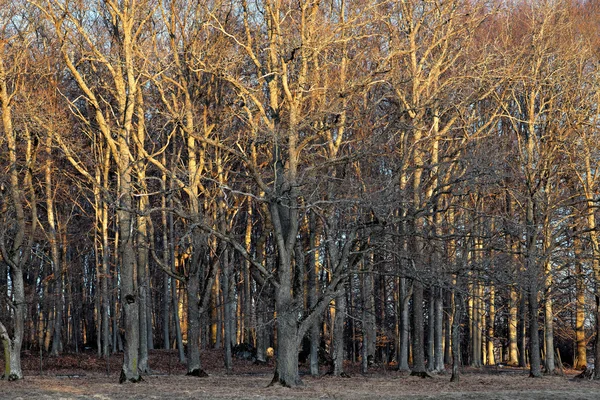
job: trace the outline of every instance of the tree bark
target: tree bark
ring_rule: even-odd
[[[510,365],[517,366],[520,364],[518,350],[518,337],[517,333],[518,321],[518,304],[519,304],[517,291],[514,285],[511,285],[510,288],[509,309],[508,328],[509,350],[509,357],[508,362]]]
[[[462,297],[453,293],[452,300],[453,298],[452,335],[452,369],[451,382],[459,382],[460,378],[460,373],[459,369],[461,364],[460,359],[461,350],[460,347],[460,323],[462,311]]]
[[[546,295],[544,305],[544,346],[545,350],[544,355],[545,373],[551,374],[555,371],[554,344],[554,336],[553,331],[554,323],[554,319],[552,301],[552,281],[550,267],[550,262],[548,261],[545,269],[546,271],[546,277],[545,282],[546,286],[545,291]]]
[[[519,367],[525,368],[527,365],[527,359],[526,355],[527,347],[526,337],[527,331],[526,327],[527,315],[527,298],[523,290],[521,290],[519,298],[519,317],[518,332],[519,354]]]
[[[307,291],[308,289],[307,304],[308,308],[311,309],[316,306],[319,288],[318,275],[318,255],[318,241],[316,229],[315,212],[310,212],[309,217],[309,241],[310,251],[309,255],[308,278]],[[320,372],[319,367],[319,354],[318,356],[320,341],[320,329],[319,327],[322,319],[318,318],[309,329],[310,343],[310,372],[312,376],[319,376]]]
[[[430,286],[429,293],[428,315],[427,344],[427,368],[430,372],[435,370],[435,361],[436,353],[435,342],[436,334],[435,330],[436,326],[435,321],[436,314],[435,305],[435,297],[434,288]]]
[[[587,343],[585,329],[585,278],[582,271],[582,264],[577,260],[575,264],[576,286],[576,319],[575,323],[576,343],[576,354],[574,366],[574,369],[582,369],[587,368]]]
[[[410,370],[408,360],[410,343],[409,342],[410,319],[409,306],[411,293],[409,293],[407,279],[401,277],[400,282],[401,319],[400,338],[400,351],[398,363],[398,369],[401,371],[406,371]]]
[[[420,281],[416,280],[413,283],[413,294],[412,298],[413,302],[413,363],[412,374],[423,374],[426,372],[424,348],[424,342],[423,299],[423,285]]]
[[[298,386],[303,384],[299,376],[298,363],[298,354],[297,319],[296,311],[290,295],[291,291],[291,287],[286,285],[281,285],[276,292],[277,330],[277,358],[276,371],[272,383],[277,382],[285,387],[291,387]]]
[[[336,310],[333,331],[333,375],[346,377],[347,375],[344,369],[345,352],[344,339],[344,334],[346,311],[347,313],[346,295],[345,290],[335,298],[335,306]],[[342,281],[341,285],[344,285]]]
[[[198,306],[199,296],[199,269],[197,265],[191,265],[187,281],[187,314],[188,318],[187,341],[187,375],[201,377],[206,376],[206,373],[201,369],[199,342],[200,325],[199,304]]]
[[[495,365],[495,354],[494,352],[495,348],[493,339],[495,334],[495,319],[496,315],[495,300],[495,287],[492,282],[489,286],[489,313],[487,335],[488,340],[487,343],[487,361],[486,365]]]
[[[444,372],[445,368],[444,363],[443,334],[443,305],[442,288],[435,288],[434,307],[435,331],[434,343],[435,349],[435,357],[434,370],[439,373]]]
[[[223,304],[224,326],[224,362],[227,373],[231,373],[233,368],[232,361],[232,342],[235,331],[232,322],[235,315],[232,311],[231,304],[233,302],[232,298],[231,285],[230,281],[234,278],[232,278],[231,264],[228,250],[226,250],[223,256],[222,271],[222,280]]]
[[[54,210],[54,193],[52,179],[53,168],[52,157],[52,135],[48,134],[46,140],[46,150],[48,158],[46,163],[45,172],[46,209],[48,224],[48,237],[50,246],[54,280],[53,288],[54,300],[54,318],[52,330],[52,343],[51,356],[57,356],[63,350],[62,335],[62,329],[63,311],[64,305],[63,301],[62,274],[62,267],[59,252],[55,217]]]
[[[530,377],[542,377],[541,368],[540,346],[539,333],[539,327],[538,312],[539,314],[538,297],[537,284],[533,281],[530,286],[529,297],[529,323],[530,329],[529,334],[530,344],[529,348],[530,360]]]

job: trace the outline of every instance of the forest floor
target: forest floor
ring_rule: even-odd
[[[352,378],[335,378],[330,376],[312,377],[307,374],[306,368],[300,367],[304,386],[297,388],[267,387],[272,377],[273,365],[258,366],[249,361],[235,359],[233,374],[227,374],[223,367],[222,351],[206,351],[202,353],[203,366],[210,376],[205,378],[185,377],[185,367],[178,362],[176,353],[158,350],[151,352],[150,364],[154,369],[154,373],[144,377],[144,381],[137,384],[118,384],[121,357],[115,354],[108,362],[92,353],[67,354],[57,358],[49,358],[26,352],[23,358],[25,379],[17,382],[0,381],[0,399],[248,399],[478,399],[512,400],[519,399],[600,399],[600,381],[575,381],[571,378],[579,372],[566,370],[566,376],[548,376],[538,379],[529,378],[526,370],[507,367],[501,368],[493,367],[477,369],[463,368],[460,383],[450,383],[450,374],[443,374],[424,379],[415,377],[381,366],[373,368],[367,375],[359,374],[357,365],[347,365]]]

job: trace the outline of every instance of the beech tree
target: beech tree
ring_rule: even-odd
[[[7,177],[1,180],[0,189],[2,194],[0,202],[0,245],[1,263],[6,267],[3,271],[8,277],[3,295],[2,307],[8,306],[8,313],[3,313],[0,322],[0,336],[4,350],[5,367],[3,377],[9,380],[18,380],[24,378],[21,363],[21,350],[25,335],[26,304],[24,274],[29,266],[35,231],[38,227],[36,202],[31,173],[31,169],[35,164],[36,149],[26,121],[20,120],[15,116],[15,109],[22,86],[27,74],[26,68],[19,68],[24,64],[27,57],[27,38],[29,27],[20,23],[18,16],[18,8],[24,4],[9,2],[1,2],[0,9],[2,16],[1,34],[3,39],[0,43],[0,99],[3,137],[1,141],[4,163],[8,166]]]

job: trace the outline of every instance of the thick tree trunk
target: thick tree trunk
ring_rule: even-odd
[[[13,307],[11,320],[13,327],[13,333],[11,338],[0,320],[0,338],[4,344],[6,362],[5,371],[5,377],[10,380],[18,380],[23,378],[20,356],[25,330],[26,301],[23,274],[23,262],[28,260],[31,249],[31,243],[26,242],[27,223],[23,205],[24,199],[17,163],[17,137],[12,125],[11,94],[9,94],[7,75],[3,57],[0,57],[0,104],[2,115],[2,127],[8,150],[8,156],[10,163],[9,193],[6,197],[10,199],[15,212],[15,220],[16,229],[13,233],[13,241],[9,255],[5,250],[3,242],[2,263],[8,264],[8,279],[11,283],[4,295],[12,294]],[[32,236],[38,222],[36,214],[36,202],[34,198],[29,199],[32,210],[31,231]],[[32,159],[29,149],[24,159],[29,163]],[[28,147],[31,148],[31,138],[27,136],[28,142]],[[5,50],[3,44],[1,50]],[[34,167],[30,164],[29,169]]]
[[[272,383],[278,383],[286,387],[291,387],[298,386],[303,384],[299,376],[298,363],[298,346],[297,315],[290,294],[290,287],[286,287],[282,284],[277,290],[276,304],[277,316],[277,358],[276,371]]]
[[[493,284],[490,284],[489,289],[489,313],[487,335],[487,349],[486,365],[495,365],[494,342],[493,340],[495,333],[495,319],[496,315],[495,300],[495,288]]]
[[[141,373],[149,373],[150,369],[148,363],[148,329],[147,324],[148,302],[149,292],[148,288],[149,284],[149,279],[147,274],[148,254],[147,220],[144,215],[137,218],[138,225],[137,236],[137,281],[139,308],[139,335],[140,339],[139,346],[139,363],[138,368]],[[145,212],[145,200],[140,200],[140,212]]]
[[[406,371],[410,370],[408,361],[409,355],[409,345],[410,315],[409,311],[410,295],[406,278],[400,278],[400,300],[401,304],[400,306],[401,310],[400,321],[400,348],[398,364],[398,369],[401,371]]]
[[[347,304],[346,303],[346,293],[344,292],[335,298],[335,306],[336,310],[333,331],[333,376],[348,376],[344,370],[345,351],[344,340],[344,329]]]
[[[2,333],[3,327],[0,322],[0,337],[2,337],[2,343],[4,350],[4,357],[5,359],[4,374],[1,379],[5,379],[12,381],[23,379],[23,372],[22,372],[20,355],[21,353],[20,348],[20,344],[15,342],[9,338],[7,334],[5,339]]]
[[[453,298],[454,294],[453,291],[447,291],[446,299],[447,307],[447,312],[444,312],[447,316],[444,320],[445,331],[445,335],[444,340],[445,340],[444,351],[444,365],[452,365],[453,361],[452,354],[452,337],[453,313],[450,305],[453,304],[454,299]]]
[[[529,295],[529,309],[530,313],[529,318],[530,333],[529,337],[530,347],[529,345],[530,365],[530,377],[542,377],[541,368],[540,346],[539,333],[539,329],[538,312],[539,314],[537,283],[536,285],[535,281],[531,283]]]
[[[482,315],[481,308],[483,304],[480,296],[482,292],[481,283],[476,277],[473,287],[473,300],[471,339],[471,366],[477,368],[482,367]]]
[[[177,287],[177,281],[173,281],[171,287],[172,291],[173,313],[173,319],[175,330],[176,342],[180,363],[186,363],[185,349],[183,343],[179,305],[179,299]]]
[[[187,333],[187,375],[201,377],[208,376],[201,368],[199,343],[200,323],[200,319],[198,303],[199,297],[199,278],[198,265],[190,266],[190,270],[187,282],[187,314],[188,318]]]
[[[109,286],[110,258],[109,243],[108,220],[108,206],[106,202],[102,201],[101,225],[102,227],[102,255],[101,270],[102,276],[100,280],[101,285],[102,331],[102,354],[105,358],[109,356],[110,331],[110,320],[109,315],[110,301]],[[113,350],[117,344],[113,342]]]
[[[0,336],[4,349],[5,365],[4,378],[11,381],[23,379],[23,373],[21,365],[21,351],[24,333],[25,311],[25,295],[23,277],[21,270],[17,268],[11,268],[10,278],[12,282],[13,298],[13,302],[15,306],[12,321],[14,326],[12,338],[10,337],[4,325],[0,322]]]
[[[264,316],[266,312],[266,307],[264,299],[260,299],[257,308],[257,329],[256,333],[257,337],[256,346],[256,358],[258,363],[262,364],[266,363],[266,352],[267,346],[266,337],[266,330]]]
[[[544,305],[544,333],[545,363],[545,372],[550,374],[555,371],[554,345],[553,322],[553,310],[551,292],[551,285],[552,283],[550,275],[549,266],[545,269],[547,274],[546,281],[546,297]]]
[[[118,212],[119,228],[119,239],[121,283],[121,296],[125,325],[125,340],[124,359],[119,383],[130,382],[136,382],[140,381],[139,368],[139,299],[136,293],[136,286],[134,270],[135,266],[135,254],[132,235],[133,214],[131,210],[133,209],[131,178],[129,170],[129,151],[123,150],[128,147],[124,137],[128,136],[125,132],[121,136],[120,143],[121,151],[119,163],[121,191],[121,207]]]
[[[46,208],[47,217],[49,229],[48,230],[48,237],[50,246],[54,280],[53,290],[54,298],[54,318],[52,330],[52,346],[51,355],[56,356],[63,350],[62,335],[62,329],[63,311],[64,305],[63,301],[62,270],[58,245],[58,241],[54,211],[54,193],[52,181],[52,141],[52,137],[49,133],[46,142],[46,150],[48,158],[45,169]]]
[[[514,285],[511,285],[510,290],[509,308],[508,329],[509,349],[509,353],[508,362],[510,365],[517,366],[519,365],[518,338],[517,332],[518,322],[518,294],[516,289]]]
[[[427,368],[430,372],[435,370],[435,338],[436,334],[435,329],[435,295],[434,290],[435,290],[432,286],[429,290],[428,314],[427,345]]]
[[[317,292],[319,288],[318,283],[318,248],[315,215],[312,211],[309,216],[309,241],[310,251],[309,255],[308,278],[307,291],[308,289],[307,305],[310,310],[316,305],[318,296]],[[320,372],[319,367],[319,359],[318,354],[320,342],[320,328],[321,318],[317,318],[309,329],[310,343],[310,372],[312,376],[319,376]]]
[[[416,279],[413,283],[413,363],[412,374],[422,375],[426,372],[424,348],[424,327],[423,294],[423,286],[421,282]]]
[[[574,365],[574,369],[582,369],[587,367],[587,343],[585,329],[585,292],[586,288],[585,281],[585,277],[582,271],[582,264],[577,260],[575,264],[576,286],[576,321],[575,325],[576,343],[576,353]],[[576,255],[578,251],[580,251],[576,249]]]
[[[364,282],[366,298],[365,296],[366,322],[365,326],[366,330],[367,358],[368,364],[374,362],[375,358],[377,334],[376,315],[375,308],[374,287],[372,267],[372,261],[369,270],[365,275]]]

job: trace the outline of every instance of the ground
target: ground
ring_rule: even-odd
[[[365,376],[358,373],[356,365],[348,365],[352,378],[336,378],[324,375],[318,378],[302,375],[305,386],[295,389],[276,387],[267,387],[272,377],[273,365],[257,366],[248,361],[236,360],[233,373],[228,376],[222,366],[222,352],[214,351],[202,352],[204,367],[210,376],[206,378],[185,377],[185,367],[179,364],[175,352],[152,351],[150,362],[156,373],[145,377],[143,383],[118,385],[120,357],[116,355],[110,358],[109,363],[91,353],[68,355],[57,358],[47,358],[31,353],[25,353],[24,364],[26,378],[18,382],[0,381],[0,399],[7,399],[251,399],[490,399],[500,400],[529,399],[600,399],[600,382],[588,381],[572,381],[572,377],[577,371],[567,371],[567,376],[547,376],[539,379],[528,378],[527,371],[514,368],[500,368],[464,369],[460,383],[450,383],[448,374],[426,379],[414,377],[380,366]]]

